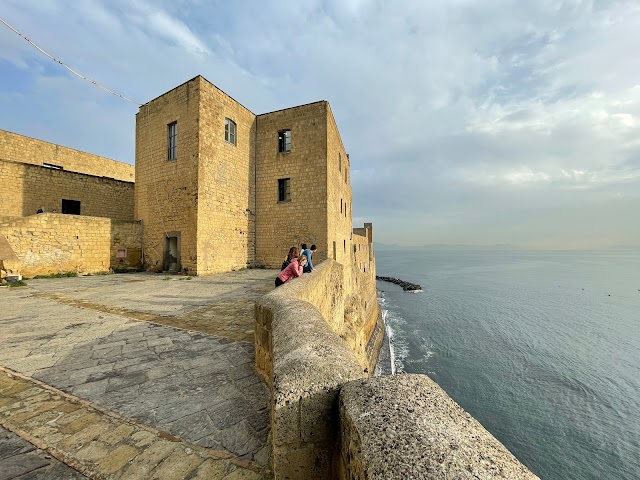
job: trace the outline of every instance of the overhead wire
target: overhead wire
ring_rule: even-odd
[[[107,92],[139,107],[147,106],[144,110],[143,121],[147,130],[147,139],[150,139],[150,134],[149,105],[137,102],[119,93],[112,90],[98,82],[86,76],[67,65],[62,61],[46,51],[0,17],[0,22],[26,41],[32,46],[47,57],[66,68],[70,72],[82,79],[89,82]],[[160,218],[165,235],[165,237],[169,237],[163,216],[161,212]],[[158,182],[155,177],[153,182],[157,202],[159,201],[158,188],[157,184]],[[145,142],[144,151],[148,153],[150,146]],[[155,175],[155,169],[152,169]]]
[[[4,19],[0,18],[0,22],[18,35],[43,54],[52,60],[61,65],[69,71],[82,79],[91,83],[112,95],[119,97],[138,106],[144,105],[114,91],[94,80],[80,73],[67,65],[62,61],[47,52],[32,41],[26,36],[5,21]]]
[[[150,107],[148,103],[144,104],[135,101],[121,94],[114,91],[94,80],[80,73],[67,65],[62,61],[47,52],[32,41],[26,36],[13,27],[0,17],[0,22],[8,28],[18,35],[43,54],[52,60],[66,68],[69,71],[80,78],[91,83],[100,88],[108,93],[134,104],[139,107],[144,107],[143,124],[144,122],[147,132],[147,139],[151,139],[149,112]],[[156,202],[159,203],[158,184],[158,179],[155,178],[156,170],[152,168],[153,176],[153,183],[155,192]],[[160,211],[160,218],[165,237],[168,238],[168,233],[163,213]],[[150,147],[147,142],[144,142],[144,147],[145,155],[148,156]]]

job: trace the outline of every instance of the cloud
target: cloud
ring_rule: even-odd
[[[555,1],[523,2],[516,0],[432,2],[406,0],[400,9],[395,3],[359,0],[247,1],[242,6],[185,0],[138,1],[5,0],[3,15],[69,64],[115,90],[144,103],[200,73],[257,114],[321,99],[329,100],[351,159],[355,216],[376,222],[376,236],[393,244],[397,237],[409,243],[461,243],[460,238],[481,238],[490,243],[527,243],[527,236],[545,238],[547,243],[567,244],[574,228],[576,243],[593,233],[599,245],[618,236],[616,243],[640,242],[640,225],[627,217],[640,207],[640,59],[635,50],[640,36],[640,4],[634,1]],[[0,127],[127,161],[133,161],[133,115],[137,109],[71,77],[7,30],[0,32],[0,64],[4,74],[0,82],[0,109],[11,114],[0,117]],[[607,212],[607,220],[581,213],[590,211]]]

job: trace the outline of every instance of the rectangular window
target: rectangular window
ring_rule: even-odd
[[[236,139],[236,123],[229,118],[225,118],[225,141],[237,146]]]
[[[291,149],[291,130],[283,130],[278,132],[278,150],[280,153],[285,152],[289,152]]]
[[[168,159],[173,160],[177,159],[177,122],[173,122],[168,125]]]
[[[278,201],[280,202],[291,201],[290,182],[290,178],[283,179],[278,179]]]
[[[80,210],[81,205],[80,201],[62,199],[62,213],[65,214],[80,215],[81,209]]]
[[[339,151],[339,170],[341,173],[342,169],[342,161],[341,154]]]

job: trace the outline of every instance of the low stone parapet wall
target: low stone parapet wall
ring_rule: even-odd
[[[357,380],[346,383],[341,390],[339,403],[341,435],[340,446],[340,478],[364,480],[447,479],[538,479],[476,420],[455,403],[437,384],[424,375],[394,375]]]
[[[315,272],[290,281],[263,297],[256,306],[256,364],[271,390],[271,430],[273,471],[276,479],[285,478],[334,479],[337,472],[338,406],[338,394],[342,383],[365,376],[362,367],[343,339],[334,333],[320,308],[328,312],[332,304],[336,305],[342,302],[341,282],[337,276],[341,266],[329,259],[318,266]],[[334,286],[326,292],[319,286]],[[316,301],[321,308],[308,300]]]
[[[28,277],[73,271],[82,274],[102,272],[115,268],[130,268],[140,263],[142,239],[141,225],[137,222],[113,221],[110,218],[44,213],[6,221],[0,224],[0,252],[5,270]]]

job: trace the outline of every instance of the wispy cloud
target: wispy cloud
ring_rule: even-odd
[[[304,2],[250,0],[242,6],[185,0],[137,1],[5,0],[2,15],[75,67],[132,98],[145,102],[200,73],[257,113],[322,99],[330,101],[351,158],[355,216],[375,221],[378,239],[392,242],[401,237],[409,243],[460,242],[460,237],[479,236],[491,243],[525,243],[539,231],[545,242],[605,242],[618,235],[617,243],[640,243],[640,224],[626,217],[640,208],[640,57],[636,52],[640,34],[640,4],[632,0],[522,2],[518,0],[434,2],[406,0],[400,9],[394,2],[315,0]],[[0,31],[0,108],[9,114],[0,117],[0,127],[127,161],[133,161],[135,110],[63,73],[9,31]],[[580,214],[582,210],[609,212],[606,220]],[[556,209],[570,214],[551,214]]]

